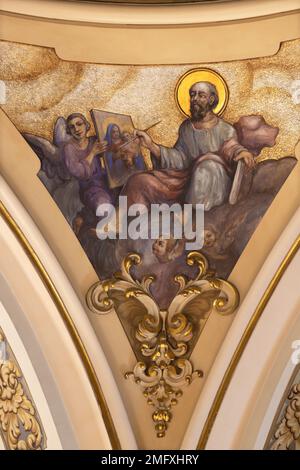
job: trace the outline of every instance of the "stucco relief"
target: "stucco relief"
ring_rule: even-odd
[[[46,448],[46,436],[39,416],[22,372],[6,339],[2,330],[0,328],[0,431],[6,447],[10,450],[41,450]]]
[[[284,397],[283,397],[281,406],[276,415],[265,446],[266,449],[275,450],[300,450],[300,381],[299,383],[300,375],[300,369],[291,384],[288,388]]]

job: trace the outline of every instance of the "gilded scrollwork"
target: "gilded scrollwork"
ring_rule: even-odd
[[[5,338],[3,333],[0,328],[0,430],[4,444],[10,450],[40,450],[45,448],[46,444],[46,439],[36,408],[27,388],[24,378],[20,369]]]
[[[288,404],[282,417],[273,435],[273,442],[270,448],[273,450],[290,450],[296,448],[297,442],[300,449],[300,383],[296,383],[291,388],[287,398]]]
[[[172,418],[171,410],[178,402],[183,393],[183,389],[189,385],[196,378],[203,377],[203,371],[195,370],[189,358],[191,353],[196,331],[200,334],[208,317],[213,310],[218,313],[224,315],[233,313],[238,306],[239,298],[237,290],[229,282],[216,278],[213,272],[209,270],[207,260],[200,252],[190,252],[187,257],[187,265],[198,267],[198,273],[195,279],[191,280],[182,275],[176,276],[175,280],[179,287],[178,292],[167,309],[161,310],[151,294],[150,286],[154,280],[153,276],[144,277],[141,281],[135,280],[129,271],[133,265],[141,263],[141,257],[134,253],[129,254],[122,262],[121,271],[115,274],[113,278],[105,281],[101,281],[92,286],[87,293],[87,304],[92,312],[99,314],[105,314],[115,311],[130,309],[140,318],[134,331],[136,343],[136,354],[143,358],[137,362],[132,371],[126,373],[124,378],[130,378],[141,387],[148,404],[155,408],[152,417],[158,437],[163,437]]]

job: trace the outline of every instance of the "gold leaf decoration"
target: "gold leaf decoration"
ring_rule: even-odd
[[[271,450],[291,450],[297,441],[300,445],[300,383],[298,383],[293,385],[287,398],[288,400],[288,405],[282,418],[274,434],[274,441],[271,447]]]
[[[91,311],[97,314],[105,314],[118,310],[121,298],[133,300],[127,306],[134,309],[135,313],[140,319],[134,331],[137,347],[135,352],[137,356],[141,356],[143,360],[137,362],[132,371],[125,373],[125,379],[131,378],[142,390],[148,404],[155,408],[152,416],[157,437],[164,437],[172,416],[171,410],[178,402],[183,393],[183,389],[189,385],[196,378],[203,377],[203,371],[195,370],[189,358],[196,328],[201,332],[210,313],[214,310],[218,313],[223,315],[232,314],[239,304],[239,296],[235,287],[228,282],[215,277],[213,272],[209,270],[206,258],[199,252],[190,252],[187,257],[187,265],[198,267],[198,274],[194,280],[188,280],[184,275],[178,275],[174,278],[179,287],[178,292],[172,301],[167,310],[161,310],[152,295],[150,288],[155,277],[148,276],[139,281],[134,279],[129,272],[133,265],[141,263],[141,257],[134,253],[129,254],[123,261],[121,265],[121,271],[115,274],[112,279],[100,281],[92,286],[87,293],[87,304]],[[198,316],[195,321],[195,310]]]
[[[0,421],[0,430],[4,443],[9,450],[41,450],[45,448],[46,444],[46,437],[41,424],[34,404],[27,390],[27,386],[25,382],[20,369],[5,338],[3,333],[0,328]]]

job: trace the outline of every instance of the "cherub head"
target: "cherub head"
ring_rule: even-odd
[[[216,243],[217,239],[217,232],[216,228],[212,225],[206,225],[204,229],[204,242],[203,244],[204,248],[209,248],[213,247]]]
[[[122,133],[122,139],[125,143],[126,142],[132,139],[132,133],[127,129],[125,129]]]
[[[166,263],[172,261],[181,255],[183,251],[184,247],[184,239],[174,239],[173,237],[167,238],[161,236],[153,243],[152,248],[153,253],[156,257],[160,263]]]

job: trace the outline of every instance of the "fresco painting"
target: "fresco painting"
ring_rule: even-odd
[[[20,113],[17,118],[11,113],[9,104],[2,107],[40,160],[39,177],[62,212],[101,280],[107,278],[119,269],[121,262],[128,253],[135,252],[142,256],[142,264],[132,269],[137,280],[151,273],[157,278],[150,288],[161,308],[166,308],[176,294],[177,286],[173,278],[179,273],[193,278],[194,268],[186,265],[187,250],[184,240],[161,233],[157,238],[135,239],[118,237],[118,228],[114,238],[98,239],[97,225],[101,219],[98,208],[109,203],[119,210],[120,196],[126,196],[128,207],[139,205],[149,208],[154,204],[204,206],[203,252],[216,276],[227,279],[263,216],[297,162],[292,149],[284,149],[286,126],[291,126],[293,150],[297,141],[297,122],[286,123],[291,114],[297,111],[300,102],[294,92],[297,79],[296,69],[290,68],[289,94],[281,81],[274,83],[272,73],[282,74],[299,44],[298,40],[285,45],[273,58],[254,59],[223,64],[208,64],[196,66],[126,66],[113,70],[113,66],[66,63],[56,57],[59,64],[77,70],[76,84],[71,84],[72,100],[64,94],[60,99],[62,108],[49,104],[47,109],[29,110],[30,104],[19,102]],[[237,91],[238,70],[245,71],[240,77],[242,88],[247,70],[257,71],[260,59],[260,75],[253,73],[243,103],[243,94]],[[23,45],[2,43],[5,63],[17,52],[19,58],[27,52]],[[91,88],[84,104],[80,96],[93,70],[97,75],[97,89]],[[18,95],[19,82],[13,77],[9,80],[0,74],[0,79],[9,81],[8,96]],[[284,112],[277,121],[278,94],[284,86],[285,90]],[[137,73],[124,87],[114,74],[118,69],[121,74]],[[139,79],[139,75],[157,73],[161,70],[163,75],[152,82]],[[34,66],[36,50],[42,53],[44,49],[27,45],[32,54],[32,62],[27,67]],[[34,77],[28,94],[37,91],[39,78]],[[55,58],[53,50],[47,50],[49,63]],[[52,78],[59,84],[64,71]],[[38,131],[39,123],[44,118],[48,123]],[[104,100],[100,99],[102,79]],[[51,97],[51,81],[46,95]],[[150,97],[158,102],[153,107]],[[164,96],[168,96],[168,104],[164,104]],[[35,125],[31,124],[35,112]],[[143,89],[147,100],[143,99]]]

